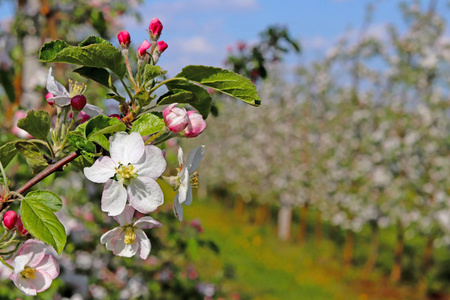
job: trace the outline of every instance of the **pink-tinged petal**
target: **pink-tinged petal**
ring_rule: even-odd
[[[103,110],[101,108],[94,105],[88,104],[86,104],[82,110],[85,113],[91,117],[95,117],[96,116],[101,115],[103,114]]]
[[[153,218],[149,216],[146,216],[141,218],[134,223],[134,226],[141,229],[148,229],[152,228],[161,227],[162,225],[161,223],[157,221]]]
[[[34,296],[38,293],[37,292],[35,288],[29,279],[24,279],[21,275],[12,273],[9,277],[14,283],[16,287],[20,289],[22,293],[28,296]]]
[[[206,127],[206,122],[201,115],[197,113],[194,111],[189,111],[187,112],[189,121],[184,133],[186,137],[191,138],[196,137],[202,133]]]
[[[206,149],[205,145],[201,145],[190,151],[187,158],[186,162],[186,166],[191,174],[192,173],[198,168],[198,167],[205,153]]]
[[[126,204],[127,198],[127,191],[123,185],[123,181],[117,181],[109,179],[106,183],[102,194],[101,207],[102,211],[107,212],[111,216],[116,216],[123,212]]]
[[[27,240],[22,246],[17,256],[14,260],[15,269],[15,273],[20,272],[24,269],[25,265],[32,267],[34,267],[44,258],[47,245],[41,241],[37,240]]]
[[[109,157],[103,156],[98,159],[95,162],[91,167],[85,167],[83,171],[87,179],[93,182],[98,183],[104,183],[108,180],[113,177],[116,172],[115,167],[119,166]]]
[[[139,176],[144,176],[149,177],[156,180],[165,171],[167,163],[162,154],[162,150],[155,146],[149,145],[145,147],[144,155],[138,162],[133,165],[137,171]]]
[[[135,255],[136,254],[139,247],[138,239],[136,237],[136,240],[132,243],[128,245],[124,244],[124,239],[121,239],[115,240],[111,242],[113,254],[118,256],[125,257],[131,257]]]
[[[71,101],[71,98],[67,96],[58,96],[50,99],[58,106],[61,107],[70,105]]]
[[[59,268],[59,264],[56,258],[51,255],[45,255],[45,256],[41,261],[40,263],[35,266],[36,270],[45,272],[52,278],[50,279],[55,279],[59,274],[60,270]],[[35,287],[37,288],[36,284]]]
[[[174,205],[173,208],[175,216],[177,217],[179,221],[182,221],[183,219],[183,209],[182,204],[179,203],[178,198],[178,193],[175,197],[174,201]]]
[[[67,91],[63,85],[56,81],[54,77],[52,75],[52,68],[50,68],[49,71],[47,79],[46,87],[48,92],[49,92],[56,96],[69,96],[68,92]]]
[[[53,280],[51,276],[44,271],[39,271],[37,270],[35,274],[35,278],[33,279],[29,279],[29,280],[34,287],[38,293],[47,290],[50,286]]]
[[[145,214],[156,210],[158,206],[162,205],[164,201],[163,193],[160,187],[154,179],[147,177],[143,176],[139,176],[129,184],[127,188],[128,193],[129,203],[138,211]]]
[[[126,205],[124,211],[120,214],[119,215],[114,217],[115,220],[122,226],[132,224],[133,218],[134,212],[135,214],[135,209],[130,205]]]
[[[145,260],[149,256],[151,249],[151,245],[150,241],[144,232],[140,229],[137,229],[134,231],[136,235],[136,239],[135,243],[139,243],[139,255],[141,259]]]
[[[120,239],[123,232],[123,230],[121,227],[117,227],[113,229],[106,232],[106,233],[101,236],[100,240],[101,244],[106,244],[116,239]],[[110,250],[109,248],[108,250]]]
[[[110,138],[110,151],[111,157],[115,162],[119,162],[124,165],[133,164],[140,160],[144,153],[144,142],[140,134],[136,132],[129,134],[125,132],[118,132]]]
[[[186,200],[187,195],[189,187],[190,187],[189,182],[189,173],[187,168],[185,168],[181,171],[180,178],[180,185],[178,189],[178,201],[180,204],[185,202]]]
[[[189,184],[186,196],[186,199],[184,203],[183,204],[188,206],[191,205],[193,197],[192,196],[192,189],[190,185]]]

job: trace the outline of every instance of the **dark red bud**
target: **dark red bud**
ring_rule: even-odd
[[[118,35],[118,39],[121,46],[123,46],[128,47],[131,41],[130,35],[127,31],[123,30],[125,31],[121,31]]]
[[[85,96],[83,95],[75,95],[71,100],[71,104],[72,108],[78,111],[82,110],[85,106],[87,102],[87,100]]]

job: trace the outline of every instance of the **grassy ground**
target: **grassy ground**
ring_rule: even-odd
[[[185,208],[185,217],[188,221],[194,218],[200,219],[205,230],[203,234],[205,239],[215,240],[220,249],[220,253],[217,257],[208,250],[202,250],[201,257],[196,263],[201,274],[212,278],[218,275],[211,270],[226,269],[228,265],[233,267],[234,278],[226,281],[225,288],[231,291],[235,291],[248,295],[250,299],[381,299],[408,299],[421,298],[412,293],[410,288],[392,286],[378,274],[374,274],[368,279],[360,279],[360,271],[355,269],[344,269],[336,255],[336,250],[334,244],[324,240],[320,246],[308,244],[302,247],[292,243],[284,243],[279,241],[274,234],[274,228],[252,225],[214,201],[198,201]]]

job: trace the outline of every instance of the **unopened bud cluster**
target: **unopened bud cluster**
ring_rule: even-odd
[[[201,115],[194,111],[188,111],[184,108],[177,107],[177,103],[173,103],[163,110],[163,117],[167,128],[171,131],[175,133],[181,133],[184,131],[183,137],[192,138],[196,137],[203,132],[206,127],[206,122]]]

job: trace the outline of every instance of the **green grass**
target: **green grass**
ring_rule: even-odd
[[[329,241],[324,241],[320,247],[308,244],[303,247],[292,243],[280,242],[274,234],[274,228],[252,225],[235,215],[232,210],[227,210],[217,202],[211,201],[196,201],[189,207],[185,207],[186,221],[195,218],[200,219],[204,228],[203,238],[215,241],[220,249],[220,254],[216,256],[206,249],[202,250],[200,257],[196,263],[200,274],[207,278],[213,278],[219,275],[212,270],[218,270],[230,265],[234,267],[234,277],[225,281],[224,288],[228,291],[233,291],[245,294],[251,299],[398,299],[403,291],[393,287],[384,288],[379,275],[375,275],[375,280],[361,282],[357,270],[343,270],[337,255],[335,245]],[[370,291],[373,295],[367,295],[365,291]]]

